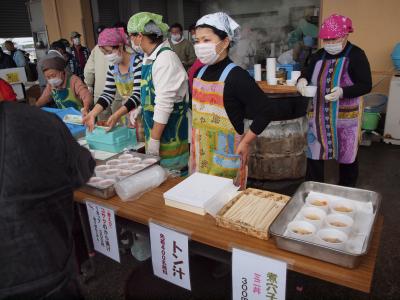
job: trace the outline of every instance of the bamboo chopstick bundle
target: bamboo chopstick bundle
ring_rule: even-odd
[[[236,201],[224,214],[224,218],[233,222],[253,227],[258,230],[262,230],[267,231],[270,225],[278,215],[285,203],[283,202],[281,197],[276,197],[276,194],[269,192],[261,191],[254,193],[246,191]]]

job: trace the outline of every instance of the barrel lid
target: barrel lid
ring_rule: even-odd
[[[380,94],[369,94],[364,96],[364,111],[369,112],[383,112],[385,108],[388,98],[386,95]]]

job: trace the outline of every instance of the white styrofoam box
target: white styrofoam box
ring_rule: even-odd
[[[229,179],[196,172],[171,189],[164,193],[164,199],[181,203],[205,209],[205,204],[209,201],[218,196],[218,194],[224,191],[231,186],[233,186],[233,180]]]

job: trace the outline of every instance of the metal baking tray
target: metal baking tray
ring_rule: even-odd
[[[304,182],[298,189],[292,198],[273,223],[270,228],[270,233],[275,237],[276,243],[278,248],[293,252],[345,267],[350,268],[355,268],[359,265],[362,258],[368,251],[372,237],[373,230],[379,210],[381,201],[381,197],[378,193],[371,191],[328,184],[313,182]],[[305,203],[305,199],[311,191],[329,194],[362,202],[371,202],[373,207],[373,220],[372,225],[364,243],[361,254],[356,254],[341,250],[334,249],[317,244],[289,237],[284,235],[288,223],[292,221]]]
[[[115,196],[116,194],[116,192],[114,186],[112,185],[106,188],[100,188],[86,184],[87,185],[82,186],[79,190],[85,193],[104,199],[109,199]]]
[[[115,190],[114,185],[104,188],[100,188],[87,184],[82,187],[79,190],[85,193],[104,199],[109,199],[115,196],[116,195],[116,191]],[[138,157],[142,159],[142,160],[150,158],[156,159],[156,160],[153,164],[149,164],[133,173],[133,174],[123,179],[123,180],[140,172],[154,165],[159,163],[160,159],[160,157],[153,156],[141,153],[130,151],[129,152],[121,153],[115,155],[106,160],[102,161],[97,161],[99,165],[103,165],[107,163],[107,161],[114,159],[117,159],[120,155],[129,153],[135,157]]]

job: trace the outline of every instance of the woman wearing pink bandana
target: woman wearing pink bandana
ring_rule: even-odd
[[[361,97],[370,92],[372,85],[371,72],[368,60],[363,50],[348,41],[349,33],[353,32],[352,22],[350,18],[338,14],[334,14],[324,20],[318,36],[322,39],[323,48],[316,52],[311,59],[309,65],[305,67],[297,84],[298,91],[303,95],[305,87],[309,84],[318,87],[317,92],[313,99],[308,114],[309,126],[307,139],[308,143],[308,149],[307,154],[308,158],[306,180],[324,182],[324,161],[334,159],[339,162],[339,184],[346,186],[355,186],[358,178],[358,167],[357,154],[359,143],[362,112]]]
[[[98,45],[108,61],[110,65],[106,78],[104,89],[96,104],[93,109],[83,120],[89,130],[93,130],[96,116],[109,107],[115,99],[116,91],[126,100],[121,108],[111,115],[107,122],[107,126],[111,129],[123,116],[136,109],[132,114],[134,120],[140,112],[140,85],[141,77],[142,55],[129,53],[126,48],[128,43],[126,34],[123,28],[106,28],[99,34]],[[123,121],[124,125],[129,125],[129,120]]]

